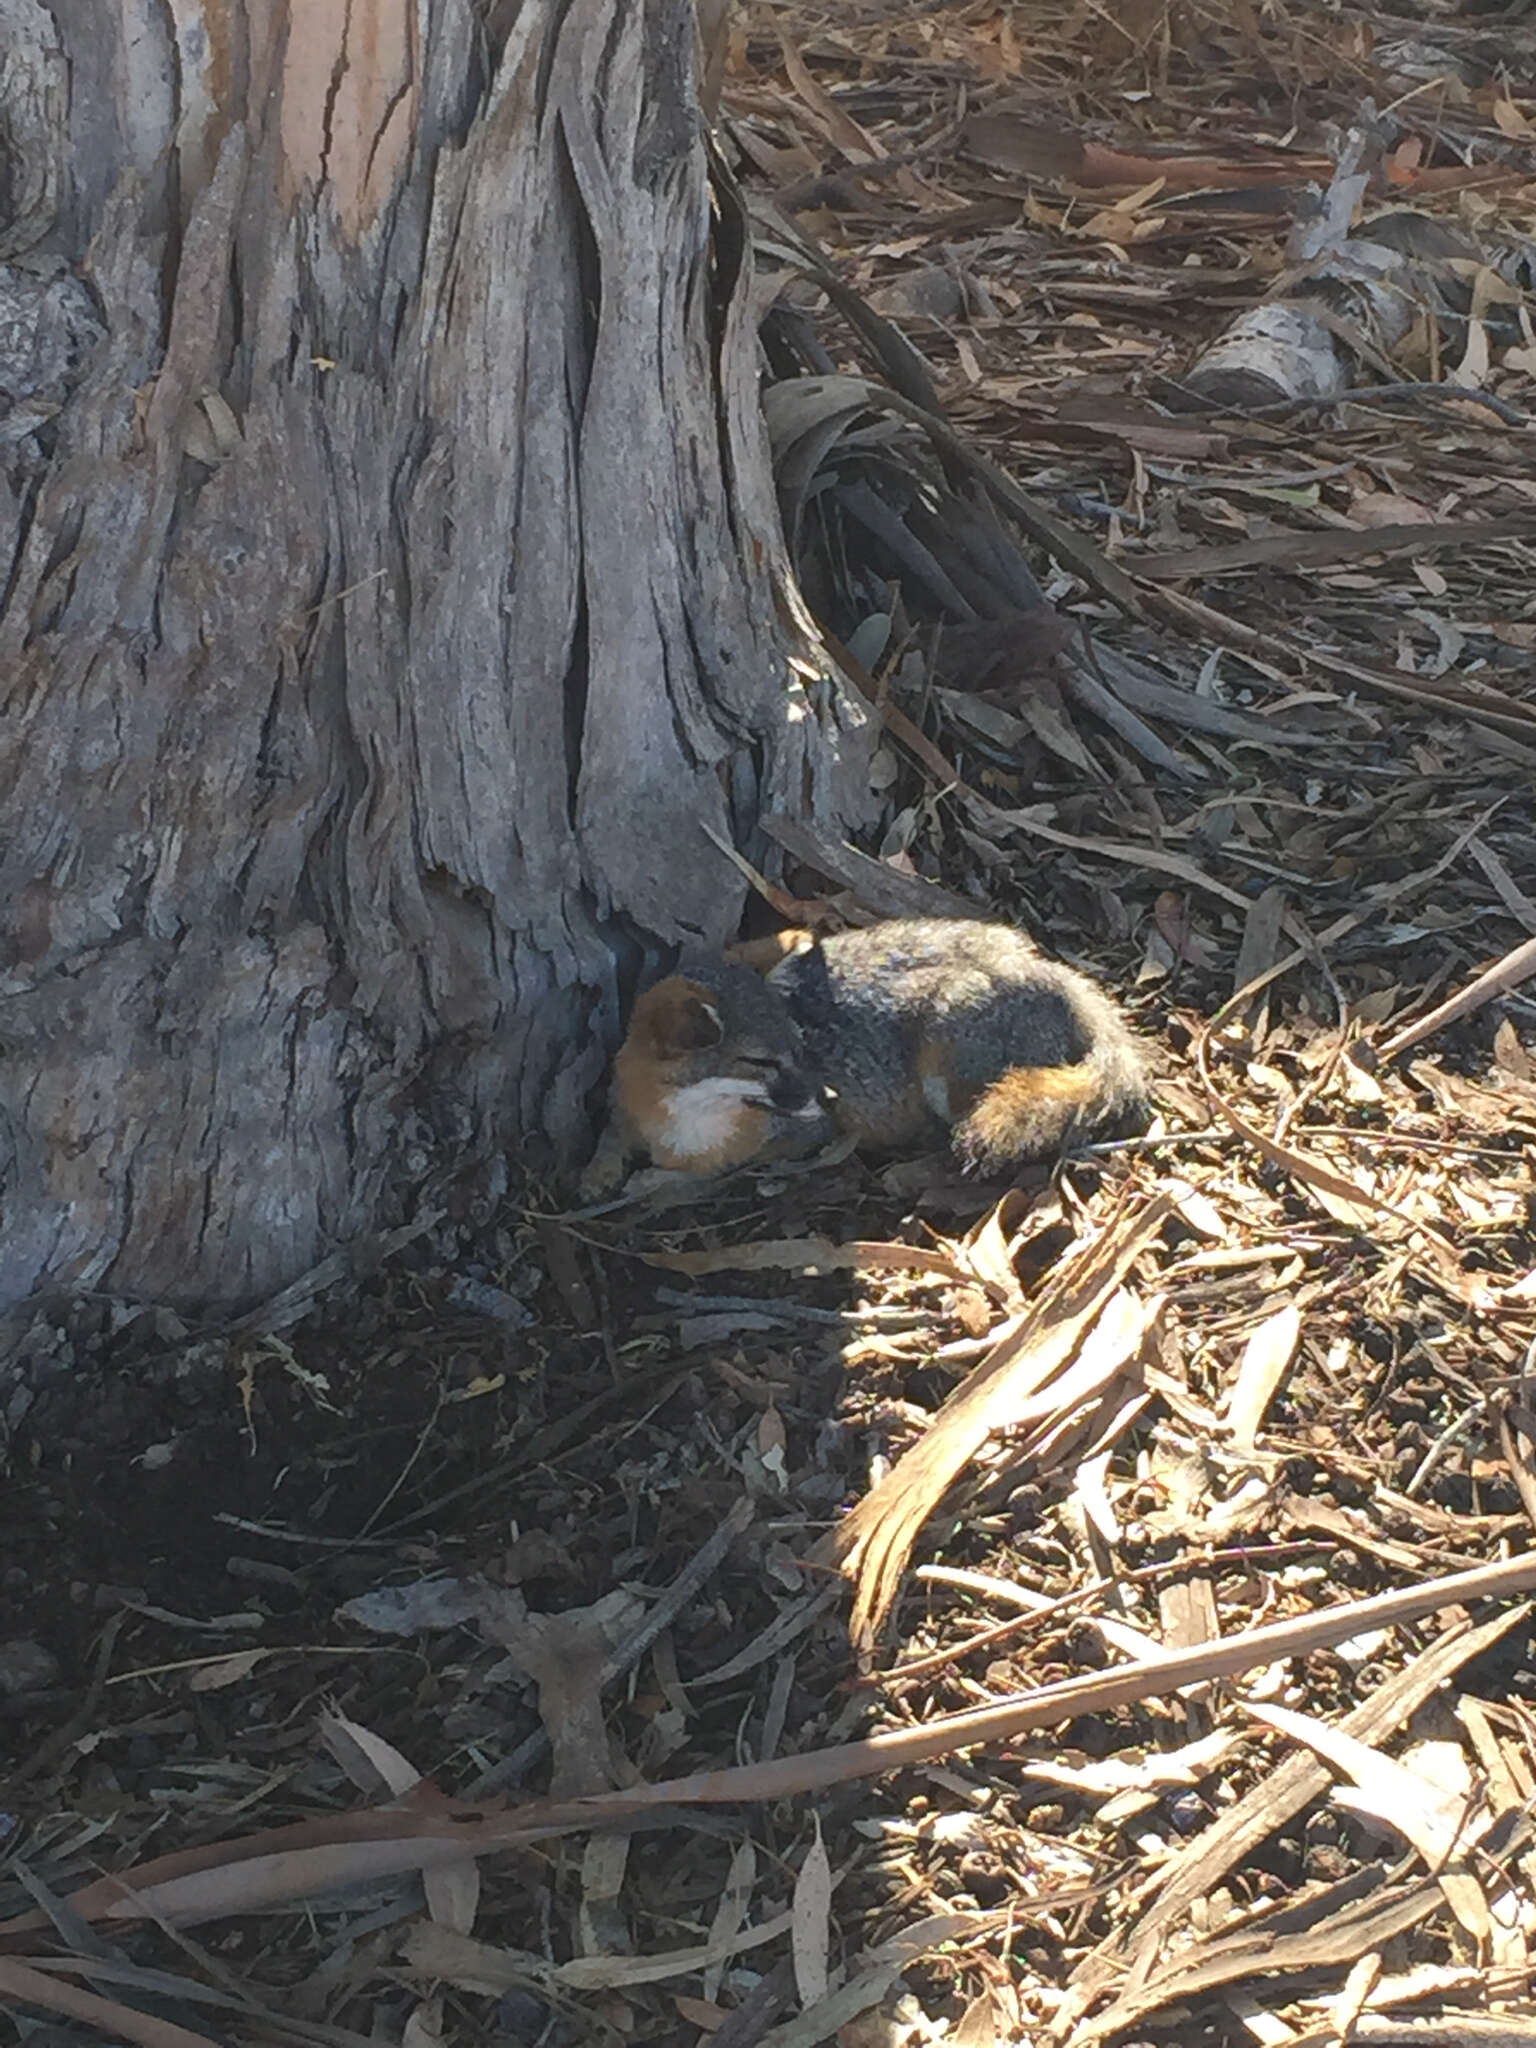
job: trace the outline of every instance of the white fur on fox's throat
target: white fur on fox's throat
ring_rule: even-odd
[[[677,1160],[709,1160],[734,1143],[744,1107],[772,1108],[770,1097],[760,1081],[732,1076],[716,1076],[673,1089],[663,1098],[661,1118],[654,1131],[652,1144]],[[786,1113],[798,1119],[820,1117],[823,1112],[815,1100]]]

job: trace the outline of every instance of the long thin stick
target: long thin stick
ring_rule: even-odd
[[[568,1801],[537,1801],[508,1810],[469,1807],[365,1809],[182,1851],[95,1880],[69,1898],[70,1909],[88,1920],[141,1918],[152,1913],[176,1922],[207,1920],[390,1875],[585,1829],[673,1823],[687,1807],[781,1799],[910,1765],[1157,1696],[1169,1696],[1188,1684],[1231,1676],[1388,1626],[1412,1623],[1438,1610],[1536,1590],[1536,1555],[1529,1554],[1413,1586],[1055,1684],[978,1709],[828,1748]],[[0,1924],[0,1942],[8,1946],[47,1925],[35,1909]]]
[[[1536,972],[1536,937],[1522,943],[1460,991],[1397,1033],[1381,1047],[1381,1058],[1390,1059],[1442,1028],[1516,986]]]

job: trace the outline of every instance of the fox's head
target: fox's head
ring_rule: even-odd
[[[748,1161],[795,1124],[810,1138],[812,1121],[825,1118],[817,1086],[807,1067],[799,1033],[782,998],[749,970],[715,961],[659,982],[639,999],[614,1071],[620,1102],[657,1165],[699,1172],[721,1171]]]

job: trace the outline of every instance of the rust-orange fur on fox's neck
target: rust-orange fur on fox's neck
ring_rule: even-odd
[[[674,1087],[673,1062],[691,1044],[706,1043],[687,1027],[701,1007],[706,1016],[719,1017],[706,988],[676,975],[646,991],[637,1001],[626,1037],[614,1062],[614,1083],[618,1102],[648,1146],[666,1130],[668,1105]]]

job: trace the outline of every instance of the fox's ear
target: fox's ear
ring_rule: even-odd
[[[724,1036],[719,1009],[713,994],[702,985],[679,976],[667,979],[646,993],[637,1006],[631,1031],[648,1038],[658,1057],[671,1057],[716,1046]]]

